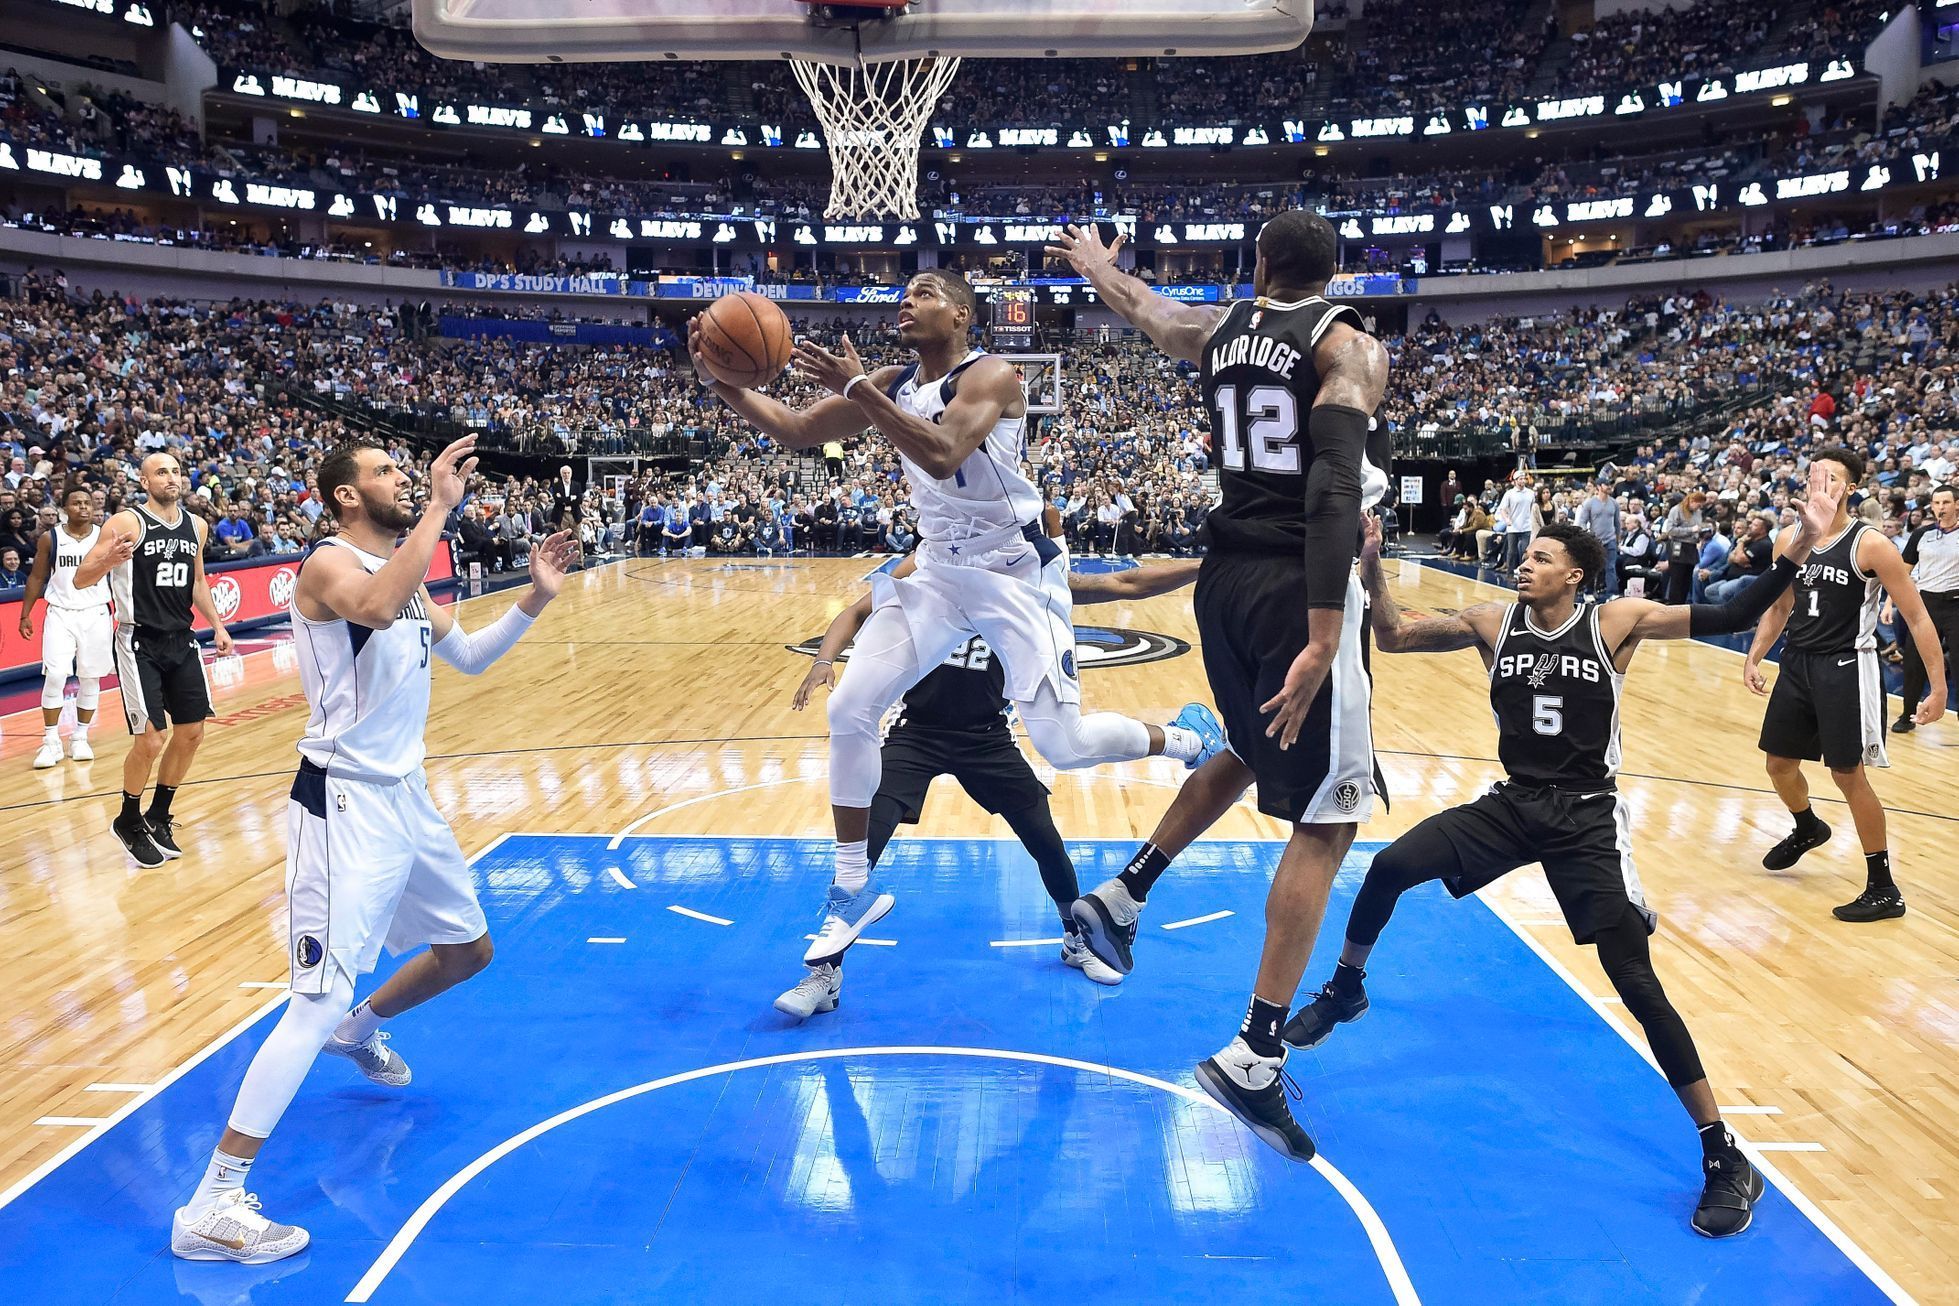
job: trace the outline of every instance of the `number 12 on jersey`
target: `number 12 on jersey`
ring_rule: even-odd
[[[1216,389],[1218,450],[1221,465],[1228,470],[1297,475],[1301,469],[1301,455],[1297,444],[1299,429],[1296,398],[1290,387],[1257,385],[1248,392],[1241,412],[1237,386],[1224,386]]]

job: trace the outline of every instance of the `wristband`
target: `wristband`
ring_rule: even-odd
[[[813,662],[813,668],[817,666],[834,666],[834,660],[818,659]]]
[[[851,390],[857,383],[868,380],[868,373],[860,373],[848,380],[841,392],[842,397],[850,398]]]

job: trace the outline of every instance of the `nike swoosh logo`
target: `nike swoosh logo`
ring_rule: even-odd
[[[1853,656],[1853,658],[1836,663],[1840,668],[1850,666],[1854,664],[1856,660]]]
[[[246,1240],[241,1237],[222,1237],[214,1235],[205,1235],[207,1241],[235,1250],[244,1250],[247,1245]]]

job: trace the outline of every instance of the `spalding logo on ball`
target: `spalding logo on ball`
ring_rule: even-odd
[[[697,337],[706,368],[722,384],[743,388],[756,388],[778,377],[789,363],[795,346],[789,321],[779,306],[762,295],[745,291],[725,295],[713,302],[700,316]]]
[[[242,603],[242,592],[237,582],[229,576],[220,576],[212,580],[209,587],[213,604],[220,621],[229,621],[238,611]]]

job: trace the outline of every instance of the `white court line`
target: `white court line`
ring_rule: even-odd
[[[621,869],[615,866],[606,866],[606,872],[613,880],[623,888],[634,891],[638,887],[635,882],[625,875]]]
[[[895,947],[898,942],[894,939],[884,939],[861,937],[854,942],[859,945]],[[812,933],[804,936],[807,941],[814,941],[818,936]]]
[[[367,1303],[435,1215],[465,1186],[499,1160],[560,1126],[605,1108],[660,1089],[725,1073],[799,1062],[875,1056],[941,1056],[1028,1062],[1105,1075],[1163,1091],[1230,1118],[1225,1109],[1199,1090],[1119,1067],[1045,1054],[970,1047],[882,1046],[793,1052],[724,1063],[674,1074],[612,1093],[559,1113],[505,1140],[450,1177],[416,1209],[345,1298],[348,1303]],[[1419,1306],[1420,1300],[1383,1221],[1362,1193],[1321,1154],[1310,1163],[1346,1202],[1365,1231],[1398,1306]]]
[[[1164,923],[1161,928],[1165,930],[1176,930],[1211,922],[1229,917],[1235,914],[1232,910],[1223,910],[1200,916],[1177,921]]]
[[[272,990],[289,988],[289,981],[244,981],[237,986],[242,989],[263,989]]]
[[[995,948],[1011,948],[1060,945],[1064,943],[1065,939],[1061,937],[1041,938],[991,941],[989,946]]]
[[[698,911],[679,905],[669,905],[666,910],[694,919],[721,926],[730,926],[734,923],[731,919],[723,918]]]
[[[244,1032],[264,1016],[288,1000],[288,994],[281,992],[208,1044],[145,1091],[134,1096],[109,1117],[0,1194],[0,1210],[5,1208],[130,1115],[141,1108]],[[499,835],[467,860],[472,865],[495,850],[510,836],[506,833]]]
[[[1811,1141],[1802,1141],[1798,1142],[1768,1142],[1752,1144],[1757,1152],[1804,1152],[1821,1153],[1827,1150],[1823,1144]]]
[[[1781,1107],[1769,1106],[1723,1105],[1716,1108],[1724,1115],[1756,1115],[1773,1116],[1783,1114]]]
[[[588,937],[587,943],[598,945],[611,945],[624,944],[628,940],[624,937]]]
[[[1890,1300],[1903,1306],[1915,1306],[1915,1300],[1825,1213],[1761,1154],[1764,1148],[1736,1135],[1737,1141],[1749,1153],[1754,1164],[1812,1224],[1830,1240]],[[1660,1068],[1642,1039],[1608,1017],[1579,980],[1552,954],[1490,898],[1479,891],[1476,898],[1556,975],[1562,980],[1658,1073]]]
[[[36,1125],[47,1126],[70,1126],[92,1128],[106,1123],[107,1118],[48,1115],[35,1120]]]
[[[94,1092],[147,1092],[154,1086],[145,1084],[105,1083],[88,1084],[83,1091]]]

